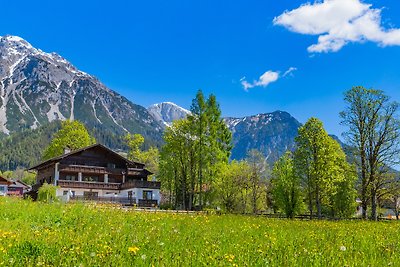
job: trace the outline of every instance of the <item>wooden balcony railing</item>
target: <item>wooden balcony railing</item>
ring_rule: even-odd
[[[83,182],[76,181],[58,180],[58,185],[62,187],[75,188],[94,189],[102,189],[115,190],[119,190],[120,188],[120,183],[109,183],[97,182],[93,182],[81,181]]]
[[[160,182],[150,181],[141,181],[139,180],[129,181],[125,183],[111,183],[97,182],[81,181],[59,180],[57,185],[61,187],[72,188],[95,189],[121,190],[135,188],[143,188],[156,189],[160,189],[161,185],[161,183]]]
[[[160,189],[161,185],[161,182],[153,181],[145,181],[137,180],[133,180],[131,181],[126,182],[122,184],[121,185],[121,189],[140,188],[159,189]]]
[[[79,172],[83,173],[98,174],[103,174],[107,173],[107,172],[106,168],[102,167],[93,166],[75,165],[60,165],[59,167],[59,171],[72,172],[79,173]]]

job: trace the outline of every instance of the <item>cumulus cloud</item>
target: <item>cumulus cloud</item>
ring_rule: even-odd
[[[247,91],[252,88],[257,87],[266,87],[271,83],[276,82],[279,78],[284,77],[290,74],[294,71],[298,69],[294,67],[290,67],[287,71],[286,70],[282,76],[281,76],[279,71],[274,71],[270,70],[265,72],[264,74],[260,76],[258,80],[255,80],[251,83],[246,80],[246,77],[242,77],[240,80],[243,87],[245,91]]]
[[[381,46],[391,46],[400,45],[400,29],[396,28],[388,29],[384,28],[381,21],[381,9],[372,8],[372,5],[363,2],[359,0],[326,0],[313,3],[307,3],[294,10],[286,11],[282,14],[274,19],[274,25],[279,25],[297,33],[312,35],[318,35],[318,43],[311,45],[307,51],[316,53],[325,52],[336,52],[349,43],[353,43],[369,41],[377,43]]]

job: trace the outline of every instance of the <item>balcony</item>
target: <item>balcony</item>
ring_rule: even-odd
[[[160,189],[161,185],[161,182],[151,181],[132,180],[125,183],[121,184],[121,188],[122,190],[126,189],[137,188],[143,188],[156,189]]]
[[[58,186],[66,188],[73,188],[94,189],[117,190],[121,190],[128,189],[137,188],[160,189],[161,185],[161,182],[149,181],[143,181],[137,180],[129,181],[123,184],[119,183],[112,183],[96,182],[82,181],[58,180]]]
[[[106,174],[107,172],[106,168],[102,167],[93,166],[77,165],[60,165],[59,167],[59,171],[62,172],[86,173],[89,174]]]
[[[81,181],[83,182],[75,181],[59,180],[58,182],[58,186],[62,187],[71,188],[75,188],[92,189],[96,189],[115,190],[119,190],[120,188],[120,183],[109,183],[97,182],[93,182]]]

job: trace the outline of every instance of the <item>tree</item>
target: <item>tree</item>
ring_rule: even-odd
[[[162,149],[160,161],[160,174],[163,187],[168,186],[167,190],[170,192],[170,204],[174,201],[173,205],[175,208],[188,209],[192,209],[194,205],[196,190],[201,190],[197,179],[197,160],[198,158],[196,152],[195,145],[196,141],[195,137],[192,133],[193,129],[189,120],[186,119],[173,122],[172,126],[166,129],[164,136],[165,144]]]
[[[180,207],[186,209],[193,209],[195,205],[202,209],[205,203],[212,204],[212,187],[213,181],[218,173],[219,163],[223,162],[227,163],[229,158],[231,147],[231,134],[221,117],[221,111],[214,95],[210,95],[206,101],[200,90],[193,101],[191,109],[191,115],[186,119],[175,122],[165,131],[164,136],[165,145],[163,147],[161,153],[160,173],[165,184],[169,186],[170,200],[174,199],[175,203],[175,207]]]
[[[139,134],[128,134],[125,136],[125,140],[129,148],[128,157],[129,160],[137,161],[144,164],[149,171],[153,172],[154,176],[158,176],[159,166],[159,150],[155,147],[151,147],[147,150],[145,152],[142,148],[145,140],[143,136]]]
[[[222,204],[222,208],[228,212],[241,211],[242,204],[241,201],[240,194],[243,189],[243,181],[249,181],[250,167],[246,161],[238,161],[234,160],[230,163],[222,162],[218,169],[220,173],[217,175],[213,183],[216,192],[218,203]]]
[[[248,153],[246,160],[250,168],[249,180],[249,184],[251,193],[251,201],[252,213],[255,214],[258,212],[258,204],[259,200],[262,195],[262,193],[266,193],[267,185],[267,181],[266,177],[268,168],[265,157],[263,156],[261,152],[255,149],[251,149]]]
[[[73,151],[96,143],[96,140],[90,136],[87,130],[83,124],[78,121],[64,121],[60,130],[54,134],[53,138],[49,146],[45,150],[42,157],[45,160],[64,154],[66,148]]]
[[[345,110],[340,113],[342,120],[342,124],[348,127],[345,136],[350,145],[354,146],[359,160],[357,161],[359,169],[361,184],[361,197],[363,212],[363,218],[367,219],[367,214],[368,202],[371,201],[371,215],[372,219],[377,220],[377,207],[379,191],[384,190],[387,184],[382,182],[383,174],[388,168],[396,163],[397,155],[399,152],[399,140],[400,132],[399,121],[396,114],[398,107],[398,103],[390,101],[389,97],[385,95],[383,91],[361,87],[354,87],[345,93],[344,99],[347,106]]]
[[[296,139],[297,148],[294,154],[294,163],[296,172],[302,181],[302,185],[306,194],[310,216],[312,219],[315,204],[318,218],[322,217],[323,208],[334,211],[335,199],[331,197],[336,195],[340,184],[344,182],[348,182],[346,175],[349,167],[346,161],[346,157],[339,144],[332,138],[326,132],[321,121],[315,118],[311,118],[303,126],[299,128],[299,133]]]
[[[295,175],[294,167],[293,156],[291,152],[286,152],[275,164],[272,173],[272,192],[275,203],[278,208],[283,211],[288,218],[294,218],[295,215],[299,213],[303,205],[302,198],[300,183],[299,177]]]

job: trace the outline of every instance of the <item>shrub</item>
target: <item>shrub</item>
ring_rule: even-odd
[[[38,201],[49,203],[57,201],[56,193],[57,187],[53,185],[45,183],[39,188],[38,195]]]

